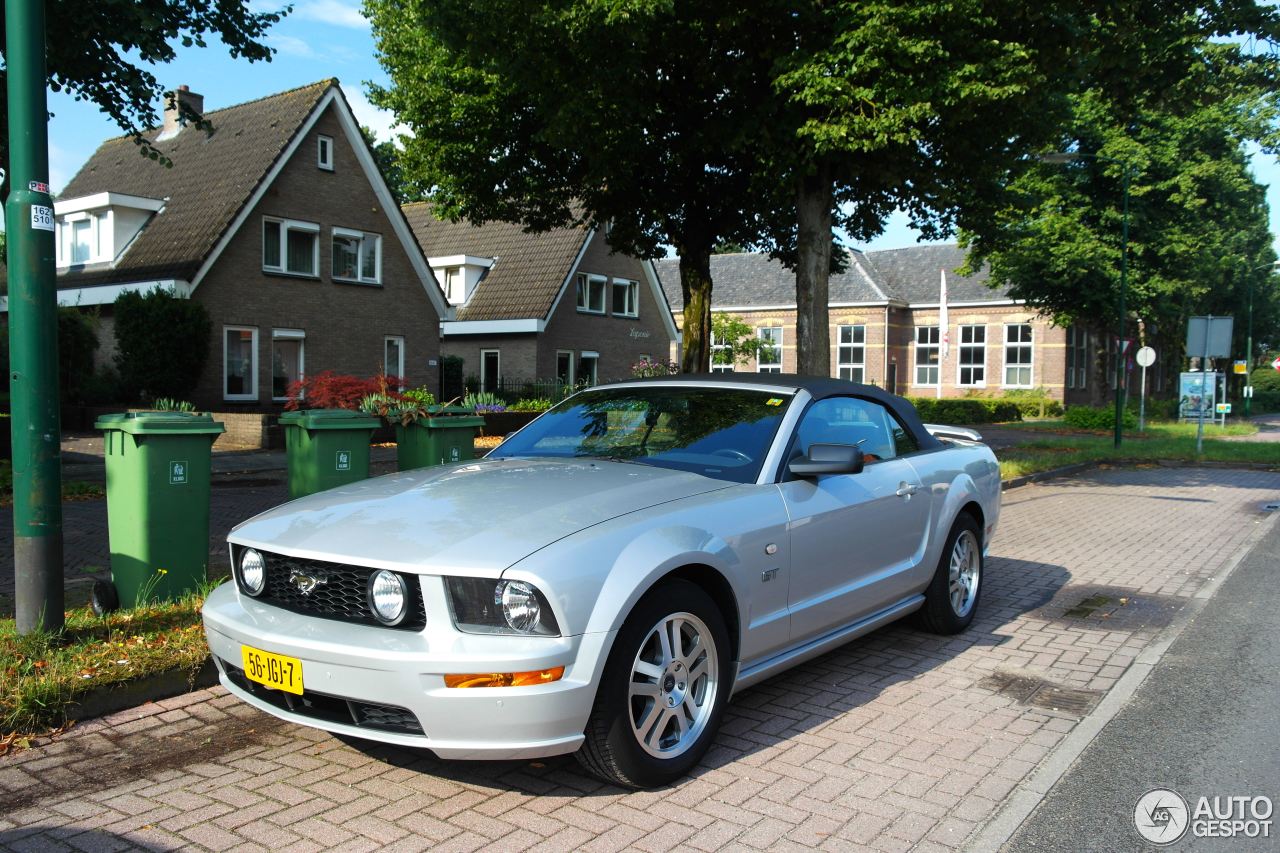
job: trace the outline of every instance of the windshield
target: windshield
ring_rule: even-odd
[[[751,389],[659,386],[587,390],[558,405],[492,451],[488,457],[600,457],[676,469],[740,483],[755,482],[791,395]]]

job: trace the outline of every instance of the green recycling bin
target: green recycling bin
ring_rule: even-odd
[[[289,494],[291,498],[297,498],[367,478],[370,466],[370,441],[373,431],[381,425],[380,419],[356,411],[337,409],[312,409],[285,413],[279,420],[285,431]]]
[[[100,613],[153,600],[173,600],[195,589],[206,580],[209,549],[211,446],[225,426],[206,414],[171,412],[139,412],[98,417],[95,427],[104,431],[104,442],[112,583],[98,581],[93,590],[92,606]]]
[[[484,419],[465,409],[454,407],[450,409],[442,409],[429,417],[421,418],[406,425],[396,424],[398,467],[400,471],[474,459],[474,439],[478,428],[483,426]],[[460,414],[449,414],[455,410]]]

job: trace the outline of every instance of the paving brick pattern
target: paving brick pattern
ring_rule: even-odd
[[[629,793],[593,780],[568,757],[532,762],[446,763],[421,754],[343,740],[261,714],[215,687],[80,725],[55,742],[0,761],[0,847],[15,850],[199,849],[204,850],[659,850],[788,849],[939,851],[957,849],[1079,721],[1075,714],[1026,703],[1026,690],[1011,694],[991,685],[1032,682],[1103,693],[1110,688],[1180,606],[1257,537],[1266,518],[1260,506],[1280,496],[1280,475],[1263,471],[1150,468],[1100,471],[1007,492],[1001,530],[992,548],[980,618],[963,636],[940,639],[903,626],[880,631],[737,696],[714,748],[693,776],[665,790]],[[1081,600],[1102,595],[1106,606],[1081,608]]]

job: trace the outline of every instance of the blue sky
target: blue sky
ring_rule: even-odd
[[[384,84],[389,81],[377,62],[368,22],[359,13],[360,4],[354,0],[296,0],[293,13],[272,28],[266,41],[278,51],[270,64],[233,60],[217,41],[205,49],[179,49],[175,62],[155,68],[158,79],[169,88],[184,84],[205,97],[206,110],[225,107],[326,78],[338,77],[358,120],[387,140],[393,121],[390,115],[372,107],[366,96],[368,81]],[[92,103],[76,101],[67,94],[49,92],[49,107],[54,115],[50,124],[50,182],[55,193],[61,189],[103,140],[121,133]],[[1259,180],[1268,185],[1272,237],[1280,234],[1280,165],[1274,157],[1258,154],[1253,161]],[[916,245],[918,235],[909,226],[904,214],[892,216],[883,235],[863,248],[884,249]],[[283,5],[253,0],[254,9],[270,10]]]

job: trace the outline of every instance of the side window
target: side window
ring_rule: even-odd
[[[811,445],[816,443],[856,445],[862,449],[868,464],[919,450],[917,442],[888,409],[876,402],[855,397],[834,397],[818,401],[812,405],[802,418],[798,427],[794,451],[799,454],[807,455]]]

